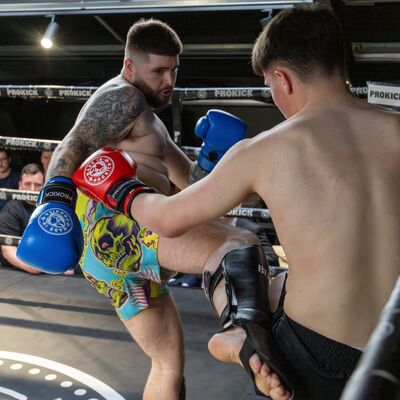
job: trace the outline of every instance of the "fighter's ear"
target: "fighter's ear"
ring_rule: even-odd
[[[132,78],[134,76],[135,72],[135,65],[134,61],[130,58],[128,58],[128,57],[124,59],[124,69],[130,78]]]
[[[285,92],[288,95],[292,94],[293,90],[293,76],[288,69],[284,68],[277,68],[274,70],[274,74],[280,83],[282,88]]]

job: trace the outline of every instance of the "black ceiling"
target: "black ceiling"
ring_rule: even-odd
[[[132,23],[141,18],[155,17],[168,22],[180,35],[184,45],[177,85],[181,87],[246,86],[262,86],[262,79],[254,75],[249,62],[252,44],[261,30],[261,20],[276,13],[280,9],[296,3],[282,0],[271,1],[219,0],[102,0],[60,1],[4,0],[0,4],[0,84],[35,84],[84,85],[97,86],[119,72],[122,66],[123,48],[126,33]],[[352,83],[362,85],[368,80],[400,80],[400,1],[386,1],[330,0],[343,25],[349,42],[349,78]],[[60,26],[56,39],[56,46],[50,50],[43,50],[39,43],[52,14]],[[381,56],[376,54],[364,54],[371,44],[377,44],[379,52],[390,52]],[[355,61],[352,47],[362,50]]]
[[[124,41],[129,28],[137,19],[152,17],[162,19],[171,25],[180,36],[184,44],[184,52],[181,58],[181,66],[177,85],[186,86],[196,85],[205,86],[238,86],[259,85],[263,82],[253,74],[249,62],[251,47],[261,28],[260,20],[269,14],[259,9],[219,10],[152,12],[135,12],[88,14],[67,14],[55,15],[60,28],[56,38],[56,46],[48,51],[40,47],[40,40],[51,18],[45,15],[0,15],[0,82],[19,84],[54,84],[97,85],[119,72],[122,65]]]

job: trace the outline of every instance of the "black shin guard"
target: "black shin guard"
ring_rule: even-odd
[[[241,320],[258,322],[262,324],[270,322],[271,314],[268,302],[268,265],[265,256],[261,247],[254,245],[247,246],[235,249],[227,253],[215,272],[211,275],[209,271],[205,271],[204,276],[204,284],[206,293],[212,304],[212,300],[215,289],[223,277],[225,280],[225,289],[227,297],[227,305],[221,315],[220,320],[221,326],[225,329],[232,325],[241,325]]]
[[[254,381],[254,376],[249,364],[249,360],[253,353],[257,353],[262,361],[268,365],[279,377],[285,387],[293,396],[294,390],[286,372],[288,366],[270,330],[270,324],[272,315],[269,307],[268,294],[269,279],[268,274],[268,265],[262,249],[255,245],[235,249],[227,253],[215,272],[211,275],[207,270],[204,274],[204,284],[206,293],[213,305],[213,294],[220,281],[224,278],[227,304],[220,317],[220,321],[223,331],[233,325],[242,327],[247,335],[239,355],[240,359],[245,369]],[[268,397],[260,392],[255,384],[255,390],[257,394]]]

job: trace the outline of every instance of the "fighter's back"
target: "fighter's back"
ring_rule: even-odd
[[[352,98],[336,106],[323,109],[303,111],[268,135],[259,138],[266,152],[263,171],[269,171],[267,178],[261,188],[261,193],[272,213],[276,229],[289,261],[290,271],[285,308],[287,314],[300,323],[322,334],[345,344],[361,347],[365,345],[371,332],[400,272],[400,184],[400,114],[368,105]]]

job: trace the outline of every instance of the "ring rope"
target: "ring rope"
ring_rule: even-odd
[[[4,136],[0,136],[0,147],[5,148],[11,150],[30,150],[39,151],[43,150],[50,151],[54,151],[57,146],[62,141],[58,140],[47,140],[43,139],[23,138],[12,137]],[[190,146],[181,146],[181,148],[189,158],[197,158],[200,151],[200,147]]]
[[[31,99],[67,100],[87,100],[99,87],[79,86],[69,86],[47,85],[0,85],[0,97]]]
[[[364,400],[387,399],[398,399],[400,394],[400,378],[399,374],[400,356],[400,276],[380,316],[380,319],[368,341],[365,351],[355,371],[347,383],[340,400]]]
[[[3,245],[19,247],[18,246],[21,240],[21,237],[17,236],[13,236],[9,235],[0,234],[0,245]]]
[[[182,142],[182,107],[184,101],[209,100],[231,100],[250,99],[255,100],[273,105],[272,93],[270,88],[260,87],[223,87],[219,88],[174,88],[171,98],[173,141],[180,146]],[[60,86],[30,85],[0,85],[0,97],[5,97],[29,99],[38,99],[71,101],[87,100],[99,87]],[[354,87],[348,86],[350,91],[355,95],[361,97],[367,97],[368,91],[368,87]]]
[[[15,138],[3,136],[0,136],[0,147],[6,148],[12,150],[35,150],[39,151],[44,150],[54,150],[60,142],[55,140],[48,140],[24,138]],[[229,217],[248,218],[257,218],[261,220],[270,221],[271,217],[270,216],[269,210],[265,209],[251,208],[235,208],[225,215]],[[7,200],[21,200],[36,201],[32,199],[35,193],[37,200],[37,194],[34,192],[6,189],[0,188],[0,199]],[[183,146],[183,150],[188,152],[188,156],[197,157],[199,150],[197,147]]]
[[[19,244],[22,238],[23,237],[0,234],[0,245],[13,246],[18,247]],[[269,275],[270,277],[274,277],[280,273],[287,272],[288,268],[287,267],[271,266],[269,268]]]
[[[0,97],[30,99],[40,99],[68,101],[85,101],[99,88],[92,86],[69,86],[47,85],[13,85],[0,85]],[[271,89],[263,87],[216,87],[214,88],[175,88],[172,93],[182,101],[211,99],[220,100],[253,99],[268,102],[272,102]],[[352,93],[361,97],[365,97],[369,89],[365,86],[356,87],[348,86]]]
[[[225,216],[229,217],[248,218],[254,218],[259,219],[265,221],[270,221],[271,217],[268,209],[254,208],[238,207],[228,212]],[[0,200],[10,200],[25,201],[36,202],[38,197],[38,192],[20,190],[16,189],[0,188]]]
[[[38,193],[37,192],[21,190],[16,189],[0,188],[0,200],[7,200],[28,201],[37,203],[36,202],[38,197]]]
[[[44,150],[49,151],[53,151],[61,141],[57,140],[45,140],[41,139],[21,138],[14,137],[0,136],[0,147],[2,147],[11,150],[34,150],[39,151]]]

